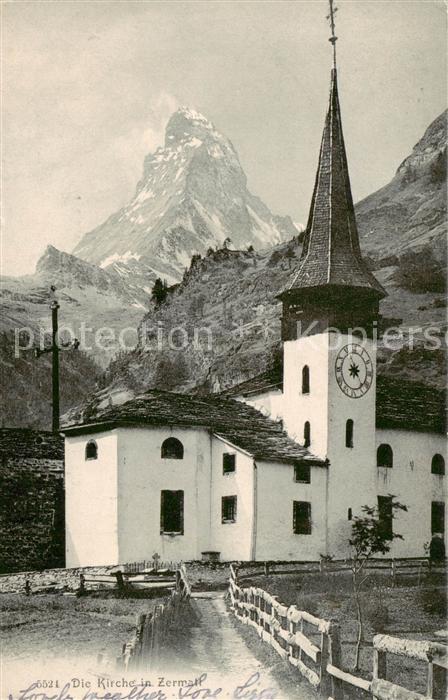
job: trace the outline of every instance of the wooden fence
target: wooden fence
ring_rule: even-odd
[[[448,647],[438,643],[397,638],[386,635],[376,635],[373,640],[374,654],[374,660],[373,679],[371,685],[372,696],[381,700],[389,700],[393,698],[408,700],[422,700],[426,698],[434,698],[445,700],[447,693]],[[386,680],[387,664],[387,653],[427,662],[427,682],[426,695],[419,694]]]
[[[123,592],[139,589],[152,590],[156,591],[160,590],[173,589],[176,587],[176,571],[170,570],[160,569],[156,571],[145,573],[129,573],[120,570],[101,574],[81,573],[79,591],[83,593],[90,589],[97,589],[114,587]]]
[[[191,591],[187,578],[185,568],[182,564],[176,571],[176,586],[171,592],[171,596],[167,598],[163,604],[156,605],[153,611],[138,616],[134,633],[132,639],[123,646],[122,653],[117,659],[117,669],[122,671],[133,670],[141,670],[148,671],[153,669],[160,659],[160,654],[171,626],[177,623],[184,601],[190,597]]]
[[[293,606],[287,606],[261,588],[253,587],[242,588],[239,584],[237,567],[230,565],[229,593],[233,612],[240,621],[255,628],[262,640],[270,644],[280,656],[300,671],[303,677],[324,697],[330,700],[343,700],[347,697],[359,697],[359,692],[365,691],[363,696],[380,700],[419,700],[425,697],[446,700],[447,647],[441,644],[401,639],[378,634],[374,639],[374,671],[372,680],[368,680],[344,671],[341,667],[341,649],[339,627],[334,623],[314,616]],[[385,680],[386,670],[386,652],[427,661],[428,669],[427,695],[424,696]]]
[[[150,560],[144,560],[137,562],[130,562],[123,565],[123,569],[124,573],[138,573],[156,571],[162,569],[171,570],[175,570],[180,567],[183,563],[182,561],[162,561],[158,555],[154,555]]]
[[[239,580],[252,579],[258,576],[266,576],[292,574],[300,575],[317,574],[330,574],[350,571],[350,560],[321,559],[320,561],[283,561],[247,562],[241,563],[241,567],[244,571],[239,573]],[[393,588],[402,578],[411,577],[417,579],[420,586],[423,582],[425,574],[432,572],[437,573],[445,573],[447,569],[447,561],[433,562],[428,558],[401,558],[403,559],[391,558],[372,559],[365,563],[364,569],[373,573],[384,574],[390,581]]]

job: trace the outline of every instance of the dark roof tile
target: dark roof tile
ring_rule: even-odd
[[[63,433],[85,433],[129,425],[160,425],[184,427],[203,427],[220,436],[259,459],[286,462],[306,461],[312,464],[323,465],[324,461],[311,454],[308,450],[291,439],[283,430],[281,424],[267,418],[254,408],[241,402],[215,395],[199,397],[182,394],[151,390],[120,405],[114,406],[106,406],[85,418],[80,414],[62,428]]]
[[[411,381],[379,375],[377,379],[376,400],[376,428],[381,429],[396,429],[420,432],[444,433],[446,429],[446,392],[442,390]],[[283,390],[282,369],[271,369],[223,392],[223,396],[247,396],[260,394],[273,389]]]

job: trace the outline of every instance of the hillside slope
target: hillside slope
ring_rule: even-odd
[[[0,409],[1,425],[5,427],[22,427],[51,430],[52,420],[52,375],[50,354],[36,359],[32,350],[21,351],[17,357],[14,351],[14,333],[2,331],[0,335],[0,388],[3,399]],[[102,386],[102,373],[97,365],[83,352],[70,350],[60,354],[60,403],[61,413],[83,402]]]
[[[140,328],[140,348],[122,355],[112,362],[106,373],[106,384],[110,390],[133,389],[140,391],[152,387],[182,391],[199,390],[218,391],[251,377],[280,361],[280,335],[281,305],[276,297],[292,277],[301,252],[300,244],[294,241],[268,252],[218,251],[201,260],[195,260],[183,282],[170,293],[163,305],[153,305]],[[379,348],[379,372],[414,379],[438,386],[444,385],[444,351],[424,349],[422,342],[422,331],[429,326],[438,328],[439,335],[446,324],[442,298],[434,293],[414,294],[398,288],[393,279],[394,267],[388,267],[375,273],[390,295],[382,304],[385,327],[400,325],[404,338],[395,342],[393,351]],[[422,328],[415,334],[415,348],[409,347],[408,326]]]
[[[51,326],[51,314],[49,309],[50,287],[55,285],[60,307],[60,327],[66,327],[72,335],[85,340],[83,346],[102,366],[106,366],[119,349],[119,333],[124,327],[136,328],[150,303],[150,294],[124,279],[114,270],[105,270],[49,246],[38,262],[35,274],[17,278],[2,277],[2,314],[0,320],[0,330],[8,332],[25,327],[32,328],[36,334],[36,343],[39,343],[39,332],[47,333]],[[99,342],[95,342],[95,336],[103,327],[111,330],[99,334]]]
[[[364,253],[378,261],[389,256],[399,257],[410,250],[417,251],[429,246],[435,257],[445,262],[446,254],[447,212],[446,174],[447,142],[447,110],[432,122],[409,156],[401,163],[392,181],[357,204],[356,211],[361,245]]]

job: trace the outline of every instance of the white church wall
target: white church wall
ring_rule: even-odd
[[[252,406],[261,412],[263,415],[268,416],[275,421],[279,420],[283,418],[283,392],[278,389],[272,389],[259,394],[251,394],[247,396],[242,395],[234,397],[235,399]]]
[[[447,449],[446,440],[443,435],[397,430],[377,430],[376,435],[376,445],[389,444],[393,451],[393,468],[383,467],[376,468],[377,476],[377,494],[385,496],[391,494],[408,507],[408,512],[399,512],[394,522],[394,531],[402,535],[405,540],[394,540],[390,556],[402,557],[421,556],[425,555],[424,544],[431,541],[431,501],[447,501],[446,482],[447,476],[440,476],[431,473],[431,461],[434,454],[439,453],[447,460]],[[446,526],[445,527],[445,543],[448,550]],[[448,514],[446,510],[444,515],[448,520]]]
[[[304,438],[304,423],[309,420],[311,426],[312,453],[325,459],[327,455],[327,440],[328,416],[327,412],[328,396],[328,380],[329,346],[328,334],[323,333],[307,337],[284,342],[284,373],[282,411],[285,427],[289,435],[303,445]],[[305,365],[309,366],[310,382],[310,390],[308,394],[302,394],[302,370]]]
[[[326,509],[327,469],[323,467],[311,467],[311,479],[309,484],[294,482],[294,466],[281,463],[257,461],[256,477],[257,515],[255,558],[259,560],[319,560],[319,555],[327,553],[326,531]],[[312,527],[311,534],[294,534],[293,529],[293,501],[303,501],[311,503],[311,513]]]
[[[337,557],[346,556],[349,552],[349,540],[351,533],[350,508],[352,516],[361,515],[361,507],[367,503],[376,502],[376,458],[375,435],[376,373],[374,371],[371,385],[367,392],[358,398],[349,397],[340,388],[336,380],[335,366],[337,355],[343,346],[353,342],[350,337],[341,338],[337,347],[333,347],[336,337],[332,337],[332,346],[329,353],[328,394],[328,444],[327,455],[330,462],[329,473],[328,506],[329,540],[329,553]],[[353,420],[353,447],[346,447],[346,428],[347,420]],[[368,351],[374,368],[376,364],[376,350],[371,341],[365,341],[364,347]],[[311,441],[310,451],[314,452],[314,445]]]
[[[118,433],[119,471],[118,488],[119,558],[121,562],[149,559],[156,551],[163,560],[176,561],[201,558],[201,551],[209,549],[210,495],[210,437],[204,429],[163,428],[146,426],[141,428],[119,428]],[[161,490],[184,491],[184,534],[175,535],[161,534]],[[168,459],[160,457],[163,440],[173,436],[182,442],[184,449],[184,459]]]
[[[251,548],[252,544],[254,499],[254,468],[252,456],[213,435],[212,442],[212,470],[211,493],[211,550],[220,552],[221,561],[236,560],[248,560],[252,558]],[[237,510],[236,523],[222,523],[222,499],[226,496],[237,496]],[[236,458],[235,472],[223,474],[223,457],[225,453],[235,454]]]
[[[92,435],[68,436],[65,440],[66,543],[66,566],[71,567],[114,564],[118,563],[117,480],[117,437],[116,430]],[[98,459],[85,459],[86,443],[93,438],[98,446]]]

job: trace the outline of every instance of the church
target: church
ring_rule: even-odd
[[[376,506],[385,526],[403,536],[392,544],[391,557],[420,557],[433,536],[445,538],[445,468],[444,405],[442,392],[417,384],[377,376],[376,337],[381,301],[387,294],[363,261],[360,249],[341,122],[335,61],[331,73],[330,95],[301,260],[292,284],[281,293],[282,310],[283,377],[269,371],[218,395],[196,396],[151,390],[124,403],[106,406],[94,415],[65,426],[66,562],[67,567],[116,564],[148,559],[156,552],[165,560],[196,560],[212,554],[221,560],[318,560],[320,556],[348,557],[352,518],[361,514],[363,505]],[[391,495],[408,508],[392,519]]]

